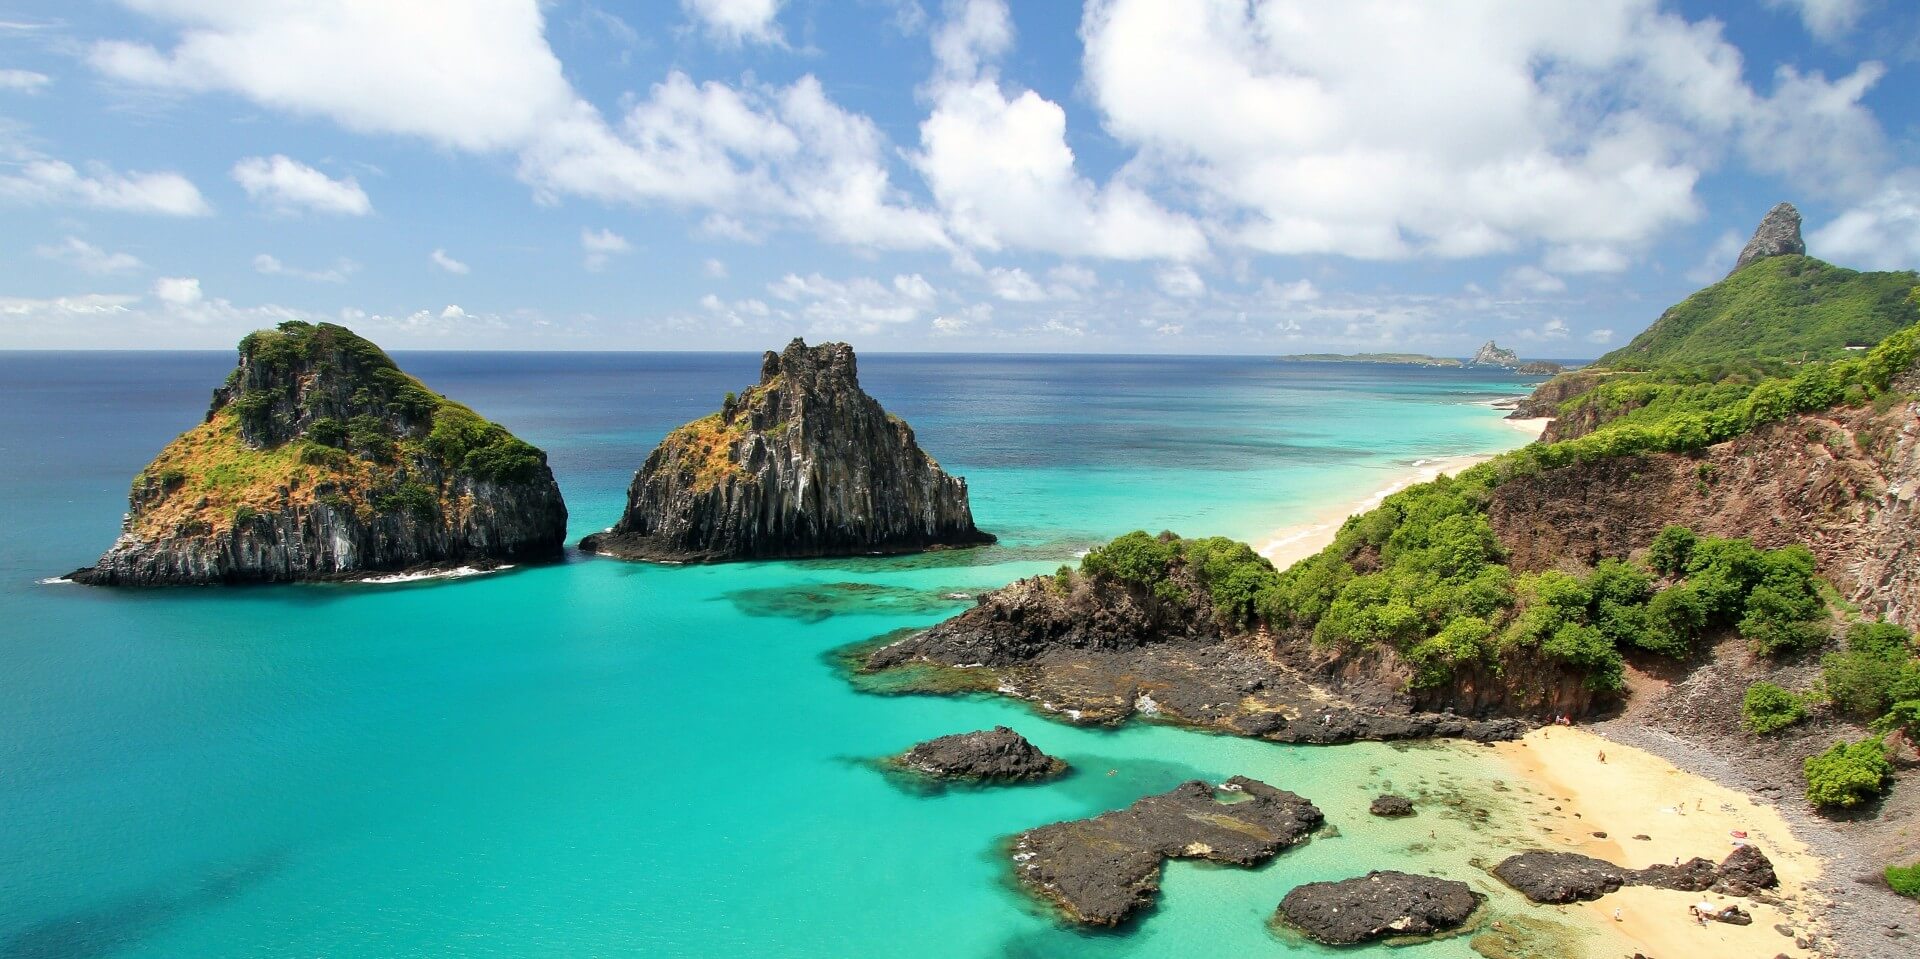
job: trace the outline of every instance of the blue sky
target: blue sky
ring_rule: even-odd
[[[1810,253],[1856,269],[1920,267],[1920,7],[1909,0],[1315,2],[1311,0],[917,0],[119,0],[11,0],[0,27],[0,348],[190,348],[227,346],[247,330],[292,318],[344,322],[394,349],[763,349],[800,334],[880,350],[1250,353],[1392,349],[1462,355],[1490,336],[1535,356],[1589,357],[1623,342],[1671,303],[1722,274],[1762,213],[1785,198],[1805,213]]]

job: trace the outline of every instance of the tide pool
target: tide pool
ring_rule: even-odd
[[[1493,451],[1525,440],[1484,403],[1522,391],[1527,381],[1503,373],[1202,358],[862,356],[862,384],[914,427],[927,450],[970,483],[977,522],[1003,538],[994,548],[914,557],[671,568],[588,558],[451,582],[121,592],[38,582],[91,561],[115,536],[128,480],[169,437],[195,423],[230,354],[9,354],[0,354],[0,618],[0,957],[1166,956],[1331,954],[1268,929],[1265,918],[1293,885],[1397,866],[1464,879],[1512,905],[1470,861],[1524,830],[1524,813],[1482,780],[1494,770],[1469,746],[1286,747],[1147,725],[1097,731],[1062,726],[1000,699],[862,696],[835,669],[832,650],[953,614],[976,592],[1055,567],[1092,544],[1133,528],[1253,538],[1379,488],[1415,459]],[[1099,813],[1194,777],[1215,780],[1248,774],[1315,799],[1338,829],[1256,870],[1173,863],[1160,907],[1117,934],[1069,930],[1013,885],[999,843],[1026,826]],[[408,371],[549,451],[579,536],[612,524],[633,471],[662,434],[755,379],[759,357],[745,354],[397,354]],[[899,788],[870,762],[933,735],[1008,724],[1079,770],[1057,784],[929,795]],[[1365,800],[1388,786],[1434,794],[1418,818],[1389,822],[1365,815]],[[1395,950],[1408,958],[1471,956],[1463,938]]]

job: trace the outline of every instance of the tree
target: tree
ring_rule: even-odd
[[[1878,737],[1853,743],[1837,742],[1825,752],[1806,758],[1803,769],[1808,782],[1807,799],[1817,806],[1849,808],[1857,806],[1885,792],[1893,774],[1884,741]]]

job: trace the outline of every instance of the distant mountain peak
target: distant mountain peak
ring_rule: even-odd
[[[1519,365],[1519,357],[1515,351],[1499,347],[1495,341],[1489,340],[1479,348],[1468,362],[1469,366],[1491,366],[1512,368]]]
[[[1775,256],[1794,254],[1803,255],[1807,251],[1801,233],[1801,216],[1791,203],[1781,202],[1773,207],[1765,216],[1740,254],[1730,276],[1757,260]]]

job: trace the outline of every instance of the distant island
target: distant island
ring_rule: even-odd
[[[1544,360],[1522,361],[1514,351],[1500,347],[1490,340],[1477,350],[1473,357],[1466,360],[1415,353],[1356,353],[1350,354],[1316,353],[1282,355],[1277,359],[1290,362],[1403,365],[1438,368],[1497,367],[1528,375],[1552,375],[1566,371],[1561,364]]]

